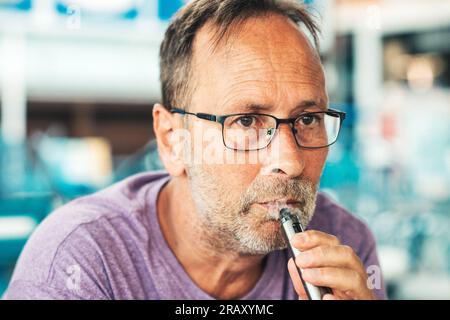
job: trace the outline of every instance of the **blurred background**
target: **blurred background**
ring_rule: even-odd
[[[151,106],[160,100],[158,56],[159,45],[170,17],[186,1],[170,0],[0,0],[0,295],[6,287],[17,257],[30,234],[43,218],[55,208],[77,197],[91,193],[135,173],[162,168],[153,141]],[[326,72],[329,95],[334,107],[344,110],[348,115],[339,141],[331,149],[320,188],[364,220],[374,232],[378,241],[381,264],[391,299],[450,299],[450,0],[311,0],[305,2],[318,18],[323,29],[321,53]]]

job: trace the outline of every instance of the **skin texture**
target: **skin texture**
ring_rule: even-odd
[[[305,225],[311,219],[314,209],[316,191],[328,152],[327,148],[311,150],[298,148],[289,125],[282,123],[268,148],[264,149],[256,161],[247,161],[255,153],[232,151],[223,145],[220,124],[207,121],[190,116],[169,113],[163,105],[156,104],[153,111],[154,125],[160,156],[172,179],[162,190],[158,198],[158,215],[164,236],[173,252],[193,281],[208,294],[219,299],[237,299],[249,292],[261,276],[265,255],[270,251],[286,247],[276,216],[277,209],[260,203],[276,199],[291,199],[299,202],[292,205]],[[190,111],[220,115],[251,111],[246,109],[251,103],[265,107],[252,112],[268,113],[280,118],[295,117],[306,111],[326,110],[328,101],[323,70],[315,51],[303,33],[292,23],[282,16],[270,15],[248,19],[237,32],[232,33],[227,42],[221,42],[214,51],[212,44],[215,27],[207,23],[198,33],[194,42],[192,96],[190,106],[176,106]],[[305,280],[333,288],[333,294],[326,299],[358,298],[369,299],[374,296],[364,283],[367,276],[358,258],[350,248],[341,246],[336,237],[315,231],[309,231],[294,239],[293,245],[306,252],[295,263],[306,269]],[[243,163],[196,163],[191,156],[198,151],[210,150],[204,160],[217,160],[233,158],[237,154],[244,159]],[[306,296],[291,259],[288,268],[300,299]],[[176,134],[185,127],[196,142],[189,145],[177,143]],[[200,140],[206,136],[208,141]]]

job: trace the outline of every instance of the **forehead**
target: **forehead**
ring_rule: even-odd
[[[304,33],[299,30],[296,25],[286,18],[278,15],[269,16],[252,18],[247,20],[235,31],[231,32],[226,40],[219,43],[217,47],[213,47],[215,31],[214,26],[206,25],[200,30],[195,40],[192,66],[195,85],[192,100],[192,104],[194,108],[222,113],[238,111],[239,105],[248,104],[283,105],[287,107],[294,106],[305,100],[316,100],[326,105],[325,80],[319,58]]]

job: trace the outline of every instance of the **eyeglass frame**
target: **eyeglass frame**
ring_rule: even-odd
[[[235,116],[243,116],[247,115],[249,116],[254,115],[267,116],[272,118],[276,120],[275,133],[276,133],[280,124],[291,124],[291,130],[294,136],[296,143],[299,148],[312,149],[319,149],[328,147],[334,144],[338,139],[339,135],[341,131],[342,124],[346,117],[346,113],[335,109],[329,109],[321,111],[307,112],[303,113],[297,117],[293,118],[278,118],[274,116],[269,114],[259,113],[238,113],[222,115],[216,115],[205,113],[197,113],[189,112],[183,109],[175,107],[170,108],[170,113],[175,113],[183,115],[192,115],[197,117],[197,118],[214,122],[220,123],[222,127],[222,137],[223,143],[225,147],[231,150],[238,151],[256,151],[264,149],[268,147],[272,141],[275,134],[274,135],[267,144],[266,146],[259,148],[255,149],[243,150],[230,147],[225,143],[224,129],[224,125],[225,121],[228,117]],[[306,116],[313,115],[315,114],[326,114],[332,116],[339,117],[340,121],[338,134],[337,135],[335,141],[327,145],[318,147],[311,147],[301,146],[296,136],[295,127],[295,122],[300,118]]]

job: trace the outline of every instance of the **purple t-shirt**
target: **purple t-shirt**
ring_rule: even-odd
[[[5,299],[214,299],[192,281],[169,247],[161,231],[156,211],[156,205],[158,193],[170,177],[166,172],[159,171],[135,175],[94,194],[73,201],[57,209],[44,220],[31,236],[19,258],[9,286],[3,297]],[[308,228],[316,229],[335,235],[344,243],[352,247],[366,266],[378,265],[375,240],[372,234],[365,224],[322,194],[319,194],[315,214]],[[286,249],[269,253],[266,258],[262,275],[254,287],[241,299],[298,299],[291,282],[287,268],[288,255]],[[381,289],[375,291],[379,298],[386,298],[383,284]]]

